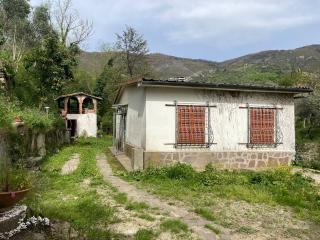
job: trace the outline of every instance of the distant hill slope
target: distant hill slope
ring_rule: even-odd
[[[148,54],[147,60],[151,67],[154,73],[154,77],[167,78],[173,76],[189,76],[196,73],[200,71],[205,71],[218,68],[218,63],[210,61],[195,59],[181,58],[162,54],[158,53]],[[114,54],[112,53],[94,52],[82,52],[80,56],[79,63],[79,67],[87,72],[94,77],[98,75],[102,70],[103,67],[112,56]]]
[[[312,72],[320,72],[320,45],[311,45],[291,50],[274,50],[264,51],[252,54],[247,55],[229,60],[219,63],[219,66],[224,68],[233,70],[248,64],[273,65],[277,65],[279,68],[284,69],[288,68],[290,66],[298,67],[305,71]]]
[[[299,68],[307,72],[320,73],[320,45],[311,45],[291,50],[273,50],[260,52],[221,62],[217,62],[204,60],[183,58],[175,57],[157,53],[148,55],[148,61],[154,73],[154,78],[164,78],[180,76],[186,76],[198,75],[203,72],[230,71],[238,71],[249,65],[259,65],[260,68],[274,66],[280,71],[290,71],[292,67]],[[80,58],[79,67],[95,77],[100,73],[103,67],[111,56],[110,53],[92,52],[82,52]]]

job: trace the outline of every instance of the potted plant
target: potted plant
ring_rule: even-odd
[[[18,165],[13,165],[8,157],[0,157],[0,208],[6,208],[12,206],[23,198],[30,189],[31,187],[31,179],[30,175],[26,169],[22,166]]]

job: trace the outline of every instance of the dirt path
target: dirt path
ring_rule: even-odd
[[[204,227],[207,223],[212,225],[212,223],[200,217],[196,214],[185,209],[184,208],[170,205],[162,201],[158,198],[140,189],[139,189],[118,177],[113,175],[111,168],[104,153],[96,156],[97,161],[97,165],[103,176],[105,180],[109,182],[121,192],[126,193],[131,200],[137,201],[144,202],[153,207],[157,207],[161,210],[169,212],[170,216],[176,218],[180,218],[187,224],[190,229],[203,239],[208,240],[213,240],[218,238],[213,232],[208,229]],[[225,234],[220,234],[219,239],[231,239]]]
[[[320,171],[311,169],[294,168],[293,168],[292,172],[295,173],[299,172],[303,175],[307,177],[309,177],[313,179],[315,183],[315,184],[320,185]]]
[[[77,153],[73,153],[70,158],[63,166],[61,170],[61,175],[66,175],[71,173],[75,171],[78,167],[80,163],[80,155]]]

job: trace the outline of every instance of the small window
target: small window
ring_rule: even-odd
[[[206,107],[200,106],[177,106],[177,123],[178,127],[177,132],[177,145],[206,145]]]
[[[250,144],[265,145],[270,145],[275,144],[275,109],[269,108],[250,108]]]

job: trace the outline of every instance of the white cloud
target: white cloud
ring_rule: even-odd
[[[186,44],[198,44],[213,45],[223,47],[247,45],[268,39],[269,36],[275,36],[281,32],[302,29],[306,27],[320,22],[320,15],[318,11],[320,8],[320,0],[116,0],[74,0],[74,5],[79,11],[81,15],[93,21],[95,30],[95,33],[90,42],[91,46],[103,41],[109,42],[114,40],[114,33],[122,30],[125,24],[132,25],[145,35],[149,42],[157,43],[160,46],[174,46]],[[31,0],[31,3],[38,3],[43,0]]]
[[[189,1],[189,2],[178,0],[166,2],[167,7],[163,12],[159,12],[158,17],[165,23],[170,23],[176,27],[168,34],[172,39],[182,41],[188,39],[221,38],[233,32],[264,31],[276,31],[292,28],[320,21],[320,17],[313,5],[308,5],[303,1],[272,0],[266,1],[262,0],[258,1],[250,0],[244,1],[235,0],[213,1],[206,0],[198,1]]]

